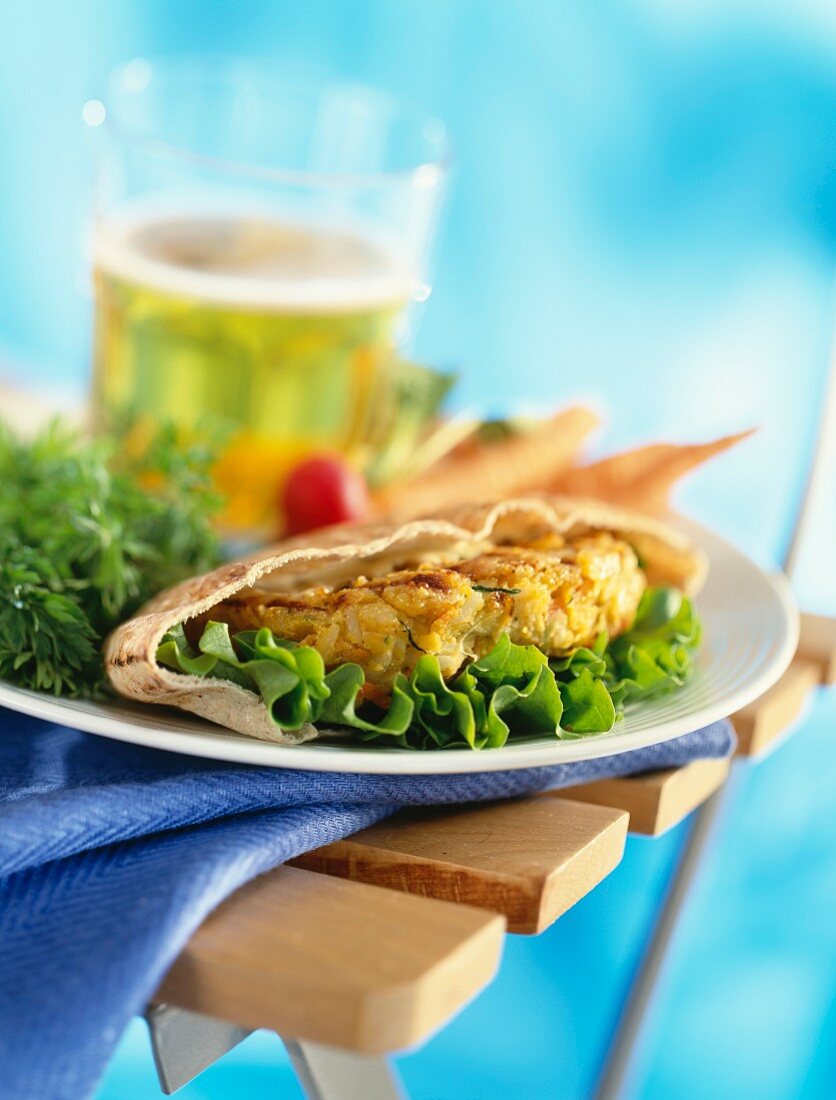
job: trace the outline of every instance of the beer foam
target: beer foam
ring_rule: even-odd
[[[234,308],[289,312],[343,312],[405,302],[412,292],[414,280],[382,247],[368,238],[343,229],[318,227],[261,215],[182,214],[121,217],[97,228],[93,260],[99,269],[124,280],[176,296]]]

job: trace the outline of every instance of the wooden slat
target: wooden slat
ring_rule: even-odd
[[[798,654],[800,658],[817,666],[819,670],[821,683],[831,685],[836,683],[836,618],[805,613],[801,615],[801,627]]]
[[[820,681],[820,670],[816,664],[797,658],[792,663],[782,677],[762,696],[731,717],[738,737],[737,755],[756,756],[777,745],[780,738],[799,717],[811,693]]]
[[[554,792],[558,796],[599,805],[615,807],[629,813],[629,831],[645,835],[659,836],[680,822],[725,782],[730,768],[730,759],[698,759],[682,767],[599,781]]]
[[[367,1053],[391,1052],[417,1042],[442,1025],[494,976],[500,955],[504,928],[503,918],[483,911],[284,867],[252,881],[223,903],[200,927],[172,967],[153,999],[253,1028],[266,1027],[285,1035]]]
[[[601,881],[620,862],[625,844],[627,815],[611,808],[543,798],[529,798],[472,807],[404,812],[346,839],[302,856],[295,864],[328,874],[492,910],[506,915],[510,931],[538,934]]]

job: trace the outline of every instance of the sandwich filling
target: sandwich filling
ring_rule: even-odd
[[[358,665],[366,676],[358,698],[387,707],[398,675],[411,675],[424,654],[436,658],[443,678],[449,681],[467,665],[491,652],[504,634],[515,645],[533,645],[548,658],[564,658],[582,647],[592,647],[601,635],[614,640],[632,626],[647,582],[634,549],[625,541],[606,531],[597,531],[571,536],[550,534],[523,545],[497,545],[472,558],[440,564],[427,562],[374,577],[360,576],[342,587],[314,587],[291,595],[253,588],[215,605],[209,612],[184,624],[187,639],[196,644],[208,622],[225,623],[233,633],[268,628],[274,637],[316,649],[329,671],[347,663]]]

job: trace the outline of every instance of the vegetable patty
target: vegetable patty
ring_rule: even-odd
[[[591,646],[602,631],[612,638],[624,632],[633,622],[646,582],[634,550],[624,541],[604,531],[566,539],[552,535],[526,546],[499,546],[475,558],[444,566],[428,564],[372,578],[360,577],[340,589],[315,588],[291,596],[254,589],[226,600],[186,626],[187,633],[196,638],[207,620],[225,622],[235,631],[268,627],[275,636],[317,648],[329,669],[350,661],[361,666],[366,676],[363,697],[385,707],[398,672],[410,673],[423,653],[437,656],[444,679],[454,676],[464,664],[489,652],[504,633],[516,644],[532,644],[552,658],[567,655],[580,646]]]

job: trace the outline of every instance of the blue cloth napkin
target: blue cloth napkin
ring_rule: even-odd
[[[499,773],[436,777],[342,775],[231,765],[126,745],[0,710],[0,1095],[20,1100],[78,1100],[91,1094],[126,1024],[144,1006],[191,933],[220,901],[248,880],[294,856],[367,827],[402,806],[497,799],[617,775],[680,765],[696,758],[727,756],[735,743],[731,727],[726,721],[658,746],[586,762]]]

